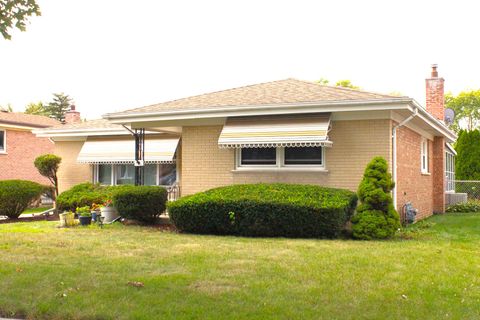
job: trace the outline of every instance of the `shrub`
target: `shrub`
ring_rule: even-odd
[[[154,186],[124,186],[124,187],[115,191],[112,198],[114,207],[116,208],[121,216],[130,219],[134,219],[146,223],[154,223],[159,215],[166,210],[167,192],[165,188]]]
[[[191,233],[251,236],[319,237],[325,237],[332,238],[338,236],[353,213],[357,200],[355,193],[345,190],[309,185],[271,184],[248,184],[222,187],[188,196],[168,204],[169,216],[178,230]]]
[[[58,181],[57,172],[62,159],[58,156],[51,154],[45,154],[38,157],[34,160],[34,164],[37,169],[41,175],[47,177],[53,185],[54,189],[54,195],[53,200],[58,194]]]
[[[478,129],[470,131],[460,130],[458,138],[455,147],[457,154],[455,164],[456,179],[463,180],[480,180],[480,145],[478,142],[480,139],[480,131]]]
[[[353,236],[358,239],[382,239],[392,237],[400,226],[399,216],[394,208],[392,198],[389,192],[393,189],[394,184],[388,171],[388,165],[385,159],[381,157],[375,157],[367,166],[357,192],[361,203],[358,207],[355,215],[352,219],[352,226]]]
[[[458,203],[447,207],[446,212],[453,213],[459,213],[476,212],[480,212],[480,200],[470,200],[464,203]]]
[[[21,213],[26,209],[31,202],[39,197],[45,189],[45,187],[37,183],[23,180],[4,180],[0,182],[0,214],[12,218],[18,218]]]
[[[60,211],[66,210],[67,211],[75,211],[77,207],[91,206],[94,203],[102,203],[107,200],[109,195],[108,188],[112,187],[103,187],[97,184],[93,184],[88,182],[86,183],[79,184],[66,191],[65,191],[58,196],[56,201],[57,207]]]

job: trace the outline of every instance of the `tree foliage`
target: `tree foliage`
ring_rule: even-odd
[[[38,157],[34,160],[34,164],[37,169],[41,175],[47,177],[50,181],[54,187],[55,193],[55,199],[58,195],[58,181],[57,172],[62,159],[58,156],[51,154],[45,154]]]
[[[9,112],[13,112],[13,108],[11,104],[9,102],[8,104],[4,106],[0,105],[0,111]]]
[[[457,154],[455,163],[456,179],[463,180],[480,180],[480,131],[477,129],[472,131],[462,130],[460,132],[455,147]]]
[[[462,127],[469,131],[475,130],[480,124],[480,90],[473,90],[469,91],[464,91],[460,92],[457,96],[453,96],[450,92],[445,95],[445,106],[454,110],[455,112],[455,118],[451,128],[458,132]]]
[[[361,204],[357,208],[357,212],[352,219],[352,224],[353,236],[358,239],[363,239],[367,240],[374,239],[382,239],[392,237],[400,225],[399,216],[394,207],[392,198],[390,193],[394,186],[394,183],[388,170],[388,165],[386,160],[381,157],[375,157],[367,166],[357,192]]]
[[[40,9],[38,5],[35,0],[0,0],[0,32],[5,39],[10,40],[11,38],[11,31],[16,28],[22,31],[26,31],[26,23],[28,22],[28,18],[34,15],[39,16],[41,15]]]
[[[46,111],[46,106],[41,102],[34,103],[32,102],[27,105],[24,113],[29,114],[47,116],[49,116],[49,114],[47,110]]]
[[[53,101],[49,103],[48,104],[45,108],[47,115],[59,121],[64,122],[65,118],[65,113],[69,110],[72,100],[69,96],[70,95],[66,95],[63,93],[55,93],[54,96]]]
[[[360,87],[358,86],[353,85],[350,80],[338,80],[335,85],[338,87],[341,87],[355,89],[360,89]]]

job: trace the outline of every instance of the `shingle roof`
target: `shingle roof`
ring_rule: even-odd
[[[35,115],[27,114],[16,112],[0,112],[0,123],[26,126],[38,128],[42,128],[54,126],[60,124],[60,122],[54,119],[44,116]]]
[[[288,79],[257,84],[210,93],[190,97],[147,106],[115,113],[115,115],[146,112],[156,112],[182,110],[190,110],[212,108],[218,107],[237,106],[267,105],[333,101],[393,99],[399,97],[340,87],[326,86],[311,82],[294,79]]]
[[[90,120],[77,123],[67,124],[59,124],[53,127],[52,127],[48,129],[56,130],[60,130],[65,129],[63,130],[88,129],[122,129],[121,125],[110,123],[108,120],[104,119],[97,119],[93,120]]]

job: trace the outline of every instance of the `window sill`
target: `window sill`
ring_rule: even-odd
[[[315,168],[309,167],[311,168],[289,167],[283,167],[281,168],[275,167],[276,168],[268,167],[263,168],[259,167],[254,167],[250,168],[244,167],[240,167],[230,171],[233,173],[247,173],[251,172],[255,173],[262,172],[273,172],[277,173],[288,172],[317,172],[326,173],[330,172],[327,169],[323,168]]]
[[[0,155],[6,155],[9,154],[5,151],[0,151]]]
[[[424,176],[429,176],[432,174],[428,172],[421,172],[421,175]]]

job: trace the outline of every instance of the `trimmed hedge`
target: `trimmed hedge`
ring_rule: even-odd
[[[338,236],[353,213],[357,203],[357,195],[351,191],[310,185],[276,184],[247,184],[222,187],[184,197],[168,204],[169,217],[179,231],[204,234],[234,235],[249,236],[320,237],[333,238]]]
[[[130,219],[134,219],[146,223],[154,223],[160,214],[166,210],[167,192],[165,188],[154,186],[125,186],[114,193],[112,198],[114,207],[116,208],[121,216]]]
[[[4,180],[0,182],[0,214],[12,218],[18,218],[21,213],[25,210],[32,201],[40,197],[40,196],[45,189],[45,187],[35,182],[23,180]]]

